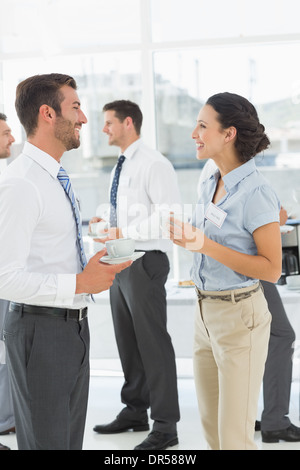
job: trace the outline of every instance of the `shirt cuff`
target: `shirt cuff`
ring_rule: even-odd
[[[57,293],[54,305],[62,306],[63,305],[73,305],[75,297],[76,285],[76,275],[72,274],[57,274]]]

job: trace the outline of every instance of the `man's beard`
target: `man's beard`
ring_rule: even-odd
[[[73,149],[78,148],[80,145],[80,139],[76,137],[75,132],[74,124],[69,120],[65,119],[62,117],[58,117],[56,122],[55,129],[55,137],[62,142],[65,147],[67,151]]]
[[[2,152],[2,154],[0,151],[0,159],[5,159],[9,157],[10,157],[10,151],[9,149],[7,150]]]

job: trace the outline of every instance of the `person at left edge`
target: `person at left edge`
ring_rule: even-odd
[[[100,262],[107,250],[101,250],[85,264],[84,249],[78,250],[81,230],[78,208],[70,198],[58,178],[61,173],[61,158],[64,152],[79,147],[81,128],[87,121],[80,104],[75,79],[62,73],[31,76],[18,84],[16,95],[16,111],[28,137],[22,152],[3,172],[0,179],[0,243],[3,248],[0,254],[0,298],[10,300],[10,308],[6,316],[3,330],[7,360],[11,380],[18,450],[82,450],[89,386],[89,329],[87,315],[87,296],[107,289],[112,285],[116,273],[129,266],[131,261],[113,267]]]
[[[15,432],[15,422],[10,385],[7,366],[5,358],[5,347],[2,335],[2,331],[4,320],[8,310],[9,302],[3,299],[0,299],[0,435],[6,435]],[[5,114],[0,113],[0,158],[1,162],[6,161],[11,155],[11,144],[15,141],[10,128],[7,123],[7,118]],[[0,442],[0,450],[9,450],[11,449]]]

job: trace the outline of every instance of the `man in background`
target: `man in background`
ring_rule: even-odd
[[[167,330],[167,313],[165,284],[169,271],[169,261],[166,252],[172,248],[170,240],[154,238],[151,216],[155,215],[154,206],[180,204],[180,197],[175,170],[167,159],[157,151],[150,148],[141,140],[140,135],[143,117],[139,105],[127,100],[118,100],[104,106],[104,125],[103,132],[108,136],[109,144],[120,148],[120,156],[115,170],[120,171],[118,190],[115,181],[116,171],[112,171],[111,206],[109,237],[114,238],[130,237],[136,240],[136,249],[145,252],[144,256],[136,260],[124,275],[118,274],[110,291],[110,301],[116,339],[125,379],[121,392],[121,401],[125,406],[113,422],[95,426],[93,430],[104,435],[129,431],[145,431],[149,429],[147,409],[150,408],[150,416],[154,422],[152,431],[142,443],[135,447],[135,450],[156,450],[165,449],[178,443],[177,426],[180,416],[179,411],[175,355],[171,339]],[[94,218],[94,223],[101,219]]]
[[[9,304],[7,300],[0,299],[0,435],[7,435],[10,433],[15,431],[15,420],[14,416],[10,385],[5,355],[5,346],[3,340],[3,332],[2,332],[5,316],[8,310]],[[11,145],[15,140],[7,123],[7,118],[5,114],[0,113],[0,158],[1,160],[9,158],[11,154]],[[8,447],[0,443],[0,450],[10,450]]]

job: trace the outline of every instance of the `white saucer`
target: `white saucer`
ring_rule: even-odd
[[[108,234],[96,234],[89,232],[88,231],[88,236],[92,237],[90,238],[98,239],[107,238],[108,236]]]
[[[130,256],[124,257],[112,258],[108,256],[104,256],[101,258],[101,262],[102,262],[113,265],[122,263],[130,260],[133,261],[137,260],[145,254],[145,252],[135,252]]]

